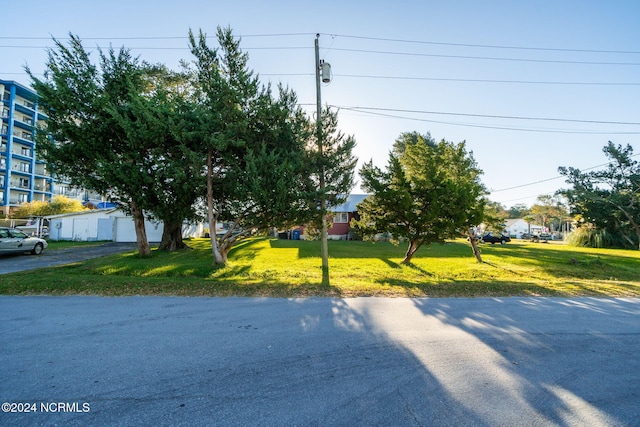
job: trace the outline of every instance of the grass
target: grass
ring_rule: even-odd
[[[387,243],[332,241],[330,245],[330,283],[322,280],[319,242],[295,241],[267,239],[251,239],[240,243],[231,251],[228,266],[213,269],[210,244],[206,238],[189,240],[192,250],[174,253],[154,252],[150,258],[141,258],[134,252],[104,257],[70,265],[3,275],[0,285],[0,294],[49,294],[58,295],[81,294],[116,295],[176,295],[300,297],[311,296],[422,296],[441,297],[512,296],[640,296],[640,251],[576,248],[558,244],[538,244],[516,241],[506,245],[482,245],[483,263],[477,263],[468,244],[462,240],[420,249],[409,266],[400,264],[405,248]]]

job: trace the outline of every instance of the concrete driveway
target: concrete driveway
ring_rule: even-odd
[[[138,246],[134,243],[125,243],[107,242],[89,246],[84,245],[62,249],[54,250],[46,249],[40,256],[20,254],[0,254],[0,274],[4,274],[9,273],[77,262],[92,258],[108,255],[110,254],[136,250]]]
[[[210,426],[215,425],[308,426],[638,426],[640,416],[640,299],[544,298],[437,299],[370,298],[332,299],[178,298],[166,297],[0,297],[0,361],[0,401],[7,403],[0,414],[0,426],[60,425],[71,426]]]

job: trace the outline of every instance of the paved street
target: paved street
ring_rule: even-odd
[[[631,426],[640,424],[640,299],[554,299],[540,298],[442,299],[361,298],[349,299],[293,299],[138,297],[0,297],[0,361],[0,401],[11,403],[2,410],[35,409],[35,413],[0,413],[0,426],[62,425],[69,426],[143,425],[166,426],[254,425],[391,426]]]

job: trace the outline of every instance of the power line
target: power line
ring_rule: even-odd
[[[417,77],[397,76],[356,75],[342,74],[335,74],[336,77],[359,78],[381,79],[404,80],[444,81],[457,82],[490,83],[502,83],[525,84],[568,85],[584,85],[607,86],[640,86],[640,83],[636,82],[579,82],[557,81],[537,81],[515,80],[474,79],[454,78]]]
[[[354,49],[342,48],[333,48],[332,50],[348,52],[369,53],[378,54],[411,56],[432,57],[443,58],[466,59],[505,61],[523,62],[546,63],[569,64],[594,65],[606,65],[629,66],[640,66],[640,63],[614,62],[584,61],[554,60],[539,59],[519,58],[491,57],[481,56],[451,55],[408,52],[381,51],[375,50]]]
[[[389,114],[358,110],[347,107],[330,106],[332,107],[349,111],[354,111],[370,115],[407,120],[456,126],[479,128],[514,131],[529,132],[564,134],[578,134],[601,135],[636,135],[640,134],[640,131],[636,132],[623,132],[601,131],[588,131],[572,130],[550,129],[528,128],[499,126],[483,125],[467,123],[458,123],[416,118],[414,117],[401,116]]]
[[[138,36],[136,37],[81,37],[81,40],[188,40],[189,36]],[[236,38],[267,37],[307,36],[315,36],[316,33],[274,33],[270,34],[248,34],[235,36]],[[14,36],[0,36],[0,40],[50,40],[53,38],[60,41],[67,41],[72,39],[69,37],[64,37],[60,38],[56,37],[44,37],[24,36],[20,37]],[[216,36],[209,36],[206,38],[216,38]]]
[[[510,190],[517,189],[529,186],[562,178],[564,178],[564,175],[558,175],[558,176],[537,181],[507,188],[496,190],[491,191],[492,194],[498,192],[506,191]],[[609,162],[587,168],[581,169],[581,171],[587,171],[599,168],[610,165],[614,162],[609,160]],[[640,153],[629,156],[630,158],[640,156]]]
[[[581,82],[559,81],[538,81],[516,80],[477,79],[453,78],[423,77],[399,76],[354,75],[344,74],[335,74],[334,77],[359,78],[399,80],[432,81],[466,82],[475,83],[518,84],[553,85],[561,85],[604,86],[640,86],[640,82]],[[314,73],[257,73],[261,76],[268,77],[313,77]],[[26,74],[24,73],[0,73],[5,75],[10,74]]]
[[[379,111],[398,112],[406,113],[427,114],[472,117],[502,119],[519,120],[546,121],[580,123],[597,124],[620,125],[625,125],[640,126],[640,122],[623,122],[613,121],[591,120],[568,119],[562,118],[529,117],[517,116],[494,115],[465,113],[418,110],[398,109],[371,107],[349,106],[335,106],[339,108],[355,110]]]
[[[640,54],[640,51],[610,50],[583,49],[561,48],[535,47],[518,46],[496,45],[472,44],[426,41],[384,38],[360,36],[333,34],[327,34],[333,37],[338,37],[368,40],[391,42],[407,43],[433,45],[463,47],[484,48],[501,49],[524,50],[544,51],[565,52],[598,53],[631,54]]]
[[[616,50],[561,48],[521,46],[478,44],[445,42],[441,42],[422,40],[412,40],[387,38],[364,36],[340,34],[319,33],[333,38],[338,37],[345,38],[389,42],[443,46],[468,47],[474,48],[535,51],[564,52],[589,53],[624,54],[640,54],[640,51]],[[187,40],[188,36],[127,36],[125,37],[83,37],[82,40]],[[239,38],[268,37],[287,37],[314,36],[316,32],[300,32],[296,33],[273,33],[251,34],[242,34],[235,36]],[[51,40],[52,37],[14,36],[0,36],[0,40]],[[70,40],[69,36],[55,39],[59,40]],[[210,36],[207,38],[213,38],[216,36]]]

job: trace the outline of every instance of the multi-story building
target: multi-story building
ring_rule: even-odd
[[[37,95],[34,91],[16,82],[0,80],[0,114],[1,118],[0,133],[0,216],[8,216],[11,209],[16,207],[25,202],[40,201],[50,201],[53,196],[60,195],[81,200],[85,202],[91,202],[95,205],[104,200],[98,195],[88,191],[74,188],[63,180],[56,179],[47,169],[47,164],[36,157],[36,147],[35,134],[39,125],[43,124],[47,119],[46,115],[39,111]]]
[[[8,215],[11,207],[15,207],[25,202],[50,200],[53,194],[53,178],[48,171],[45,163],[37,159],[35,136],[38,125],[42,123],[48,118],[38,111],[38,106],[36,93],[30,89],[16,82],[0,80],[0,114],[1,118],[0,135],[0,211],[4,216]]]

